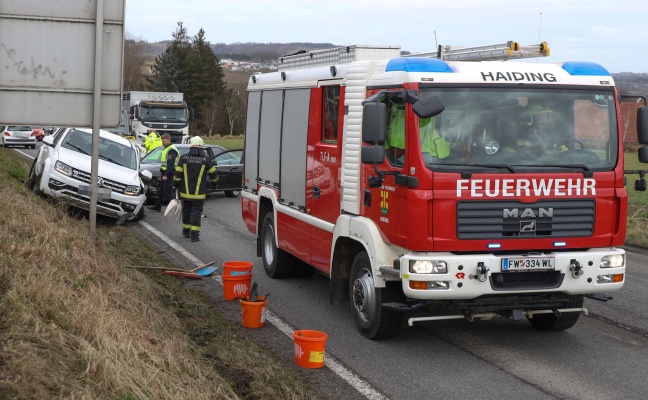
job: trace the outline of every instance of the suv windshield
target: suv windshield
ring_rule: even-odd
[[[446,109],[435,117],[417,120],[420,137],[420,149],[429,168],[437,170],[477,170],[481,168],[504,168],[514,172],[531,168],[537,169],[576,168],[598,171],[611,170],[617,164],[618,143],[616,110],[613,89],[597,88],[593,90],[541,88],[523,89],[507,87],[479,88],[421,87],[420,97],[439,95]]]
[[[107,161],[136,171],[137,167],[136,151],[131,147],[126,146],[104,138],[100,138],[99,147],[99,159]],[[92,134],[75,129],[71,129],[61,146],[68,149],[88,155],[91,155],[92,149]]]

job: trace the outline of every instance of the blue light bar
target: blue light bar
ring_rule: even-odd
[[[403,58],[391,59],[386,66],[386,72],[398,71],[411,72],[443,72],[441,73],[453,72],[452,70],[446,62],[438,59],[415,57]]]
[[[610,74],[605,68],[598,64],[590,62],[565,62],[561,67],[571,75],[584,76],[610,76]]]
[[[488,248],[491,249],[497,249],[501,248],[501,244],[497,243],[490,243],[489,245],[488,243]]]
[[[562,247],[566,246],[566,242],[554,242],[554,246],[557,247]]]

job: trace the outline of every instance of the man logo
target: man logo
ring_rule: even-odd
[[[545,217],[548,218],[552,218],[554,211],[552,207],[550,208],[539,208],[535,210],[531,208],[519,209],[520,208],[507,209],[503,209],[503,218],[541,218]]]
[[[233,289],[234,294],[240,294],[244,295],[247,294],[248,290],[248,285],[246,284],[238,283],[240,284],[236,284]]]
[[[536,230],[536,221],[520,221],[520,232],[535,232]]]

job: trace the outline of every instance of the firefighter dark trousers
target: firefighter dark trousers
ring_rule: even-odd
[[[204,200],[192,200],[182,199],[182,222],[183,234],[186,238],[188,232],[193,242],[197,241],[199,237],[201,226],[201,218],[204,204]]]
[[[168,177],[166,181],[160,179],[158,187],[156,206],[159,207],[165,206],[175,197],[173,193],[173,179]]]

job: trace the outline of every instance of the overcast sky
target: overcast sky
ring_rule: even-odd
[[[435,51],[436,45],[473,46],[495,44],[513,40],[525,45],[547,41],[552,55],[539,62],[590,61],[599,63],[612,73],[625,72],[648,73],[648,3],[644,0],[400,0],[192,0],[188,1],[168,0],[126,0],[125,30],[135,37],[151,42],[170,40],[178,22],[182,22],[192,37],[201,27],[205,30],[207,40],[213,44],[221,42],[229,44],[239,42],[281,43],[300,42],[332,43],[336,45],[371,44],[400,45],[402,50],[413,52]]]

